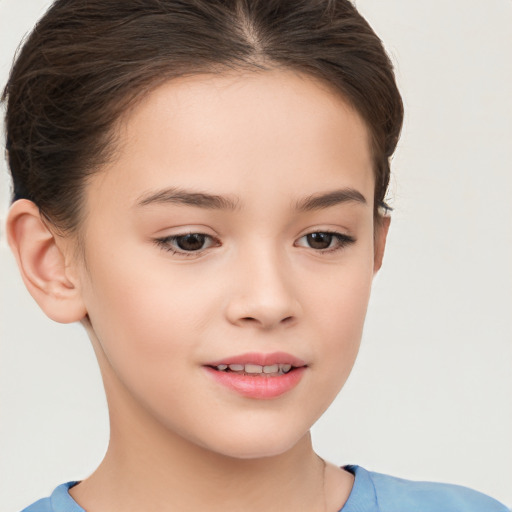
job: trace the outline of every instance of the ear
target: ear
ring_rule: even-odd
[[[82,320],[87,313],[80,293],[79,280],[74,275],[70,255],[66,254],[65,247],[71,247],[64,243],[64,239],[51,231],[41,215],[37,206],[29,200],[23,199],[17,201],[12,205],[7,218],[7,236],[8,242],[15,257],[23,280],[29,292],[49,318],[61,323],[69,323]]]
[[[388,216],[382,216],[378,215],[380,216],[375,220],[374,241],[374,274],[376,274],[380,269],[382,265],[385,249],[386,244],[387,236],[389,229],[391,218]]]

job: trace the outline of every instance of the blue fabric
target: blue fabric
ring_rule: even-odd
[[[83,508],[78,505],[69,494],[69,489],[79,482],[73,481],[60,485],[55,489],[50,497],[39,500],[23,510],[22,512],[85,512]]]
[[[347,466],[344,468],[356,475],[354,486],[347,502],[340,512],[509,512],[508,508],[491,498],[476,491],[461,486],[439,483],[410,481],[378,473],[368,471],[358,466]]]
[[[339,512],[510,512],[507,508],[493,499],[476,491],[460,486],[427,482],[416,482],[368,471],[358,466],[345,466],[347,470],[354,474],[355,478],[354,485],[347,502]],[[50,497],[38,501],[21,512],[86,512],[72,498],[67,491],[78,482],[69,482],[56,488]]]

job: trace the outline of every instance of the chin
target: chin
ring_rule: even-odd
[[[297,433],[297,431],[291,432],[285,429],[277,427],[270,432],[264,429],[257,431],[252,430],[248,431],[243,431],[239,430],[235,432],[231,431],[222,439],[218,439],[214,442],[210,439],[208,443],[204,443],[203,447],[211,451],[227,457],[238,459],[258,459],[278,456],[291,450],[302,440],[309,437],[309,431]]]

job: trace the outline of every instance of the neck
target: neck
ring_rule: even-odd
[[[196,446],[185,440],[169,435],[164,444],[151,435],[137,438],[128,445],[114,435],[102,464],[92,476],[74,489],[73,496],[86,510],[93,512],[103,512],[152,510],[156,512],[200,510],[231,512],[271,510],[324,511],[324,473],[323,462],[313,453],[309,433],[287,452],[276,456],[256,459],[239,459],[223,456]]]
[[[105,489],[109,492],[103,496],[105,506],[97,508],[98,512],[119,510],[128,511],[152,510],[157,512],[196,510],[238,512],[242,509],[247,512],[266,510],[286,510],[323,511],[324,499],[323,481],[324,477],[323,464],[311,448],[308,435],[287,453],[268,458],[243,460],[226,457],[194,447],[188,449],[186,442],[171,450],[158,448],[158,452],[146,446],[120,454],[118,449],[111,445],[101,466],[91,478],[89,484],[97,489]],[[97,509],[90,507],[91,512]]]

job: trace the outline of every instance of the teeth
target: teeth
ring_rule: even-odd
[[[263,369],[264,368],[260,365],[250,364],[246,364],[245,367],[245,372],[251,374],[255,374],[262,373]]]
[[[263,374],[270,375],[274,374],[281,375],[288,373],[292,368],[292,364],[279,364],[269,365],[263,366],[255,364],[233,364],[225,365],[227,364],[222,364],[215,367],[219,371],[227,371],[228,369],[233,372],[249,374],[254,375]]]

